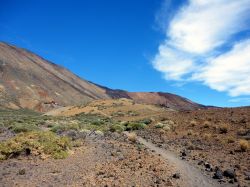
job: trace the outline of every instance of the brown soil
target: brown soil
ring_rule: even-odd
[[[176,168],[164,160],[161,156],[157,155],[146,148],[136,143],[129,142],[124,135],[110,134],[108,138],[97,139],[94,137],[89,137],[85,140],[84,145],[78,148],[75,148],[74,153],[66,159],[58,160],[47,159],[43,160],[32,157],[20,157],[16,159],[11,159],[0,163],[0,176],[1,186],[84,186],[184,186],[185,181],[182,179],[177,180],[172,178],[173,173],[176,172]]]

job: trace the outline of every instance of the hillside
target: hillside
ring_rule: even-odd
[[[61,105],[72,105],[81,103],[85,103],[94,99],[105,98],[109,98],[109,97],[104,90],[93,84],[76,76],[69,71],[42,58],[26,50],[15,47],[4,43],[0,43],[0,86],[1,92],[0,104],[12,108],[27,108],[39,110],[41,111],[46,110],[46,105],[50,105],[55,102]]]
[[[176,95],[167,93],[137,92],[130,92],[118,90],[114,90],[92,83],[77,76],[68,70],[48,61],[37,55],[27,50],[20,48],[1,42],[0,43],[0,107],[16,109],[21,108],[27,108],[42,112],[63,106],[85,104],[93,100],[100,99],[105,99],[126,98],[134,100],[135,102],[149,104],[165,106],[174,109],[193,109],[202,108],[203,106]]]

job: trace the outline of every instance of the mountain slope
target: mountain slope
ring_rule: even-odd
[[[167,107],[176,110],[192,110],[196,109],[207,108],[206,106],[193,102],[183,97],[173,94],[169,93],[157,92],[129,92],[122,90],[117,90],[109,89],[109,88],[98,85],[100,87],[106,90],[106,92],[111,98],[116,99],[121,98],[125,98],[133,100],[138,103],[145,104],[157,105]]]
[[[135,102],[160,105],[179,110],[180,109],[195,109],[203,107],[203,106],[176,95],[167,93],[137,92],[128,92],[121,90],[113,90],[90,82],[80,78],[64,68],[50,62],[24,49],[20,48],[1,42],[0,43],[0,107],[17,108],[27,108],[39,111],[47,111],[54,107],[83,104],[96,99],[105,99],[126,98],[134,100]]]
[[[105,98],[110,98],[105,92],[105,90],[76,76],[69,71],[42,58],[26,50],[9,45],[4,43],[0,43],[0,87],[1,91],[0,98],[0,104],[16,108],[20,107],[42,110],[47,107],[42,104],[58,102],[61,105],[72,105],[81,103],[85,103],[94,99]]]

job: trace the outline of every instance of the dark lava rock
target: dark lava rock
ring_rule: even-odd
[[[205,168],[206,168],[210,169],[211,167],[212,166],[208,163],[204,163]]]
[[[241,169],[241,168],[239,164],[237,164],[236,163],[235,168],[240,169]]]
[[[175,173],[173,176],[173,178],[178,179],[180,178],[180,173]]]
[[[18,172],[19,175],[25,175],[26,171],[25,169],[20,169]]]
[[[214,174],[213,178],[216,179],[222,179],[223,178],[223,174],[221,170],[219,168]]]
[[[250,172],[246,172],[244,173],[245,175],[245,180],[250,180]]]
[[[204,162],[205,161],[200,161],[199,160],[198,165],[202,165]]]
[[[155,178],[155,183],[157,184],[161,184],[161,180],[157,178],[156,180]]]
[[[64,134],[72,139],[72,140],[76,140],[77,138],[77,131],[73,130],[70,130],[64,133]]]
[[[182,150],[184,151],[181,151],[181,157],[186,157],[187,155],[187,154],[186,150]]]
[[[224,176],[232,179],[236,177],[236,174],[234,170],[232,169],[228,169],[224,171],[223,174]]]
[[[225,181],[227,180],[221,179],[217,182],[223,183],[227,182]]]
[[[214,171],[213,170],[213,168],[206,168],[205,171],[210,172]]]

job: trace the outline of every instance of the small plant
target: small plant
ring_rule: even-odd
[[[103,121],[99,120],[96,120],[91,123],[93,125],[99,126],[103,124]]]
[[[145,128],[147,126],[143,123],[139,123],[133,122],[131,123],[130,123],[126,126],[126,130],[130,131],[131,130],[140,130]]]
[[[204,129],[205,128],[209,128],[211,124],[210,123],[209,121],[205,121],[203,124]]]
[[[193,135],[193,131],[192,130],[188,130],[187,135],[189,136]]]
[[[161,123],[157,123],[155,126],[155,128],[163,128],[164,126],[165,125]]]
[[[71,147],[71,143],[70,140],[66,137],[60,137],[51,132],[47,131],[47,132],[38,131],[36,132],[31,132],[21,133],[14,137],[6,141],[0,143],[0,159],[3,160],[14,157],[18,156],[23,153],[27,154],[26,155],[30,154],[37,155],[45,155],[50,156],[56,159],[58,159],[65,158],[68,154],[67,150]]]
[[[152,123],[152,120],[150,119],[145,119],[141,121],[140,122],[140,123],[144,123],[144,124],[148,125]]]
[[[229,137],[227,140],[228,143],[234,143],[235,141],[235,139],[233,137]]]
[[[197,126],[197,122],[193,120],[190,122],[190,126],[193,127]]]
[[[205,141],[206,140],[210,140],[212,136],[210,133],[205,133],[204,136]]]
[[[171,129],[172,128],[168,125],[165,125],[162,129],[165,131],[170,131]]]
[[[248,150],[250,146],[249,142],[247,140],[243,140],[243,139],[239,141],[239,145],[242,152],[244,152]]]
[[[246,129],[242,128],[241,128],[237,131],[237,135],[242,136],[243,136],[247,135],[248,131]]]
[[[52,128],[50,130],[55,133],[64,132],[64,131],[73,130],[77,131],[81,130],[79,128],[79,124],[60,124],[52,126]]]
[[[132,133],[128,133],[127,136],[129,141],[134,142],[136,142],[137,136],[133,131]]]
[[[31,123],[32,124],[27,123],[29,124],[23,123],[15,123],[11,126],[11,130],[15,132],[15,133],[28,132],[38,130],[40,129],[35,125]]]
[[[115,124],[113,125],[111,125],[109,130],[112,132],[121,132],[125,130],[124,126],[123,125]]]
[[[227,133],[228,132],[228,128],[227,124],[224,124],[220,126],[219,129],[220,133],[223,134]]]
[[[169,120],[161,122],[160,122],[155,125],[155,128],[164,129],[162,130],[168,131],[172,129],[172,131],[175,127],[175,123],[173,121]]]

